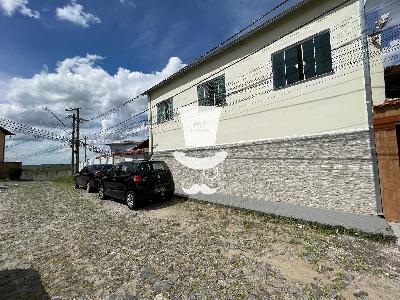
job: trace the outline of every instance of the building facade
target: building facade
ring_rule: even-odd
[[[310,0],[303,1],[252,31],[194,62],[166,80],[147,91],[151,124],[150,147],[154,159],[163,159],[169,164],[173,172],[177,188],[203,183],[217,188],[220,194],[260,199],[340,211],[374,215],[380,212],[379,192],[376,188],[378,177],[374,168],[372,122],[366,97],[365,78],[365,65],[363,59],[361,9],[359,0]],[[206,147],[188,147],[185,141],[185,135],[178,109],[189,106],[206,107],[214,106],[221,108],[215,143]],[[177,161],[173,155],[177,150],[191,157],[206,157],[222,151],[227,153],[226,159],[218,166],[218,176],[204,176],[204,172],[187,168]],[[384,72],[381,51],[369,43],[372,92],[374,104],[380,104],[385,98]]]

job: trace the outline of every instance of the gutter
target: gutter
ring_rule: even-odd
[[[152,114],[151,99],[151,95],[149,94],[147,94],[149,109],[149,116],[150,126],[149,141],[150,155],[149,159],[151,160],[153,156],[153,147],[154,149],[153,142],[153,137]]]

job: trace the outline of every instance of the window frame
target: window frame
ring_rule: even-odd
[[[333,55],[332,55],[334,48],[332,44],[332,32],[330,28],[329,28],[312,35],[286,47],[272,53],[270,57],[271,64],[272,68],[272,79],[273,91],[277,91],[300,84],[304,83],[327,76],[333,75],[335,72],[333,64]],[[324,73],[319,75],[315,74],[315,76],[306,79],[295,81],[297,82],[283,85],[285,86],[277,87],[275,86],[274,77],[273,59],[275,55],[282,52],[284,53],[285,71],[285,83],[287,82],[286,73],[287,68],[286,63],[285,51],[303,44],[308,41],[313,40],[318,36],[322,35],[328,33],[329,33],[330,39],[332,65],[331,72]],[[315,44],[314,46],[314,51],[315,71],[316,73],[316,61]],[[304,58],[303,48],[301,46],[303,63],[304,63]],[[305,78],[304,64],[303,65],[303,75]]]
[[[221,107],[226,105],[226,80],[225,73],[224,73],[220,75],[203,82],[199,83],[196,87],[197,97],[197,105],[202,107],[207,106]],[[199,92],[199,88],[203,88],[203,90],[205,90],[204,86],[212,83],[218,82],[219,79],[220,81],[222,77],[223,79],[224,86],[223,89],[223,93],[221,93],[223,96],[223,101],[217,104],[215,94],[214,95],[214,105],[200,105]],[[217,85],[218,93],[219,91],[219,85]]]
[[[171,97],[167,99],[161,101],[156,104],[157,114],[157,124],[161,124],[166,122],[171,121],[174,119],[173,106],[173,97]],[[166,105],[168,108],[169,106],[168,102],[171,101],[171,111],[168,112],[168,116],[167,113],[165,114],[166,118],[162,120],[160,119],[159,108],[162,105]],[[165,103],[167,104],[164,104]]]

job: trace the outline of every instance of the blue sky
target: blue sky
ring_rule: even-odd
[[[80,0],[76,3],[83,6],[83,11],[97,17],[101,22],[90,23],[85,27],[66,21],[60,21],[56,16],[56,7],[64,7],[72,2],[63,0],[51,1],[29,1],[27,7],[40,13],[40,19],[28,17],[18,12],[9,17],[2,15],[0,19],[0,35],[1,39],[0,58],[0,70],[10,76],[31,76],[41,71],[45,64],[50,69],[54,68],[57,62],[69,57],[84,56],[88,53],[102,56],[106,58],[100,66],[112,74],[121,66],[130,70],[139,70],[143,72],[151,72],[165,66],[169,58],[175,56],[185,62],[189,62],[256,17],[278,2],[274,1],[249,0],[245,1],[229,0],[214,1],[210,0],[175,0],[171,1],[151,0],[133,0],[129,1],[111,0],[98,0],[94,1]]]
[[[64,108],[75,105],[83,107],[83,117],[89,118],[99,114],[131,98],[172,74],[262,15],[282,1],[250,0],[60,0],[0,0],[0,116],[17,121],[63,134],[62,130],[54,125],[55,119],[43,108],[48,107],[61,118],[65,117]],[[108,127],[146,108],[145,98],[141,98],[133,105],[96,123],[95,127],[85,129],[89,134]],[[21,153],[36,152],[59,145],[49,141],[31,142],[10,148],[6,154],[9,159],[19,159]],[[393,4],[398,0],[368,0],[368,6],[383,4],[368,17],[373,23],[385,10],[385,6],[390,7],[392,23],[398,22],[399,8]],[[68,162],[69,150],[32,158],[23,158],[24,164]],[[391,38],[385,41],[385,46],[398,43],[399,32],[391,31],[387,33]],[[18,135],[10,140],[9,145],[25,140],[30,137]],[[277,13],[299,1],[291,0],[276,12]],[[110,141],[119,137],[107,136]]]

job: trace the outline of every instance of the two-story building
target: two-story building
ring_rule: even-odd
[[[147,91],[150,126],[150,148],[154,159],[166,160],[173,172],[177,190],[203,183],[216,189],[218,194],[238,196],[244,199],[262,199],[276,203],[288,203],[303,206],[370,215],[380,214],[382,210],[380,201],[379,180],[374,144],[371,102],[368,95],[369,73],[372,86],[372,97],[374,104],[379,105],[385,99],[384,72],[381,51],[368,42],[370,73],[366,64],[366,38],[363,33],[363,0],[303,0],[294,6],[247,33],[223,45],[203,56]],[[215,144],[202,147],[189,147],[185,141],[185,134],[179,109],[190,107],[219,107],[220,112]],[[179,162],[173,154],[177,152],[182,152],[189,157],[211,157],[216,153],[227,152],[226,158],[219,166],[215,175],[206,176],[201,170],[191,169]]]

